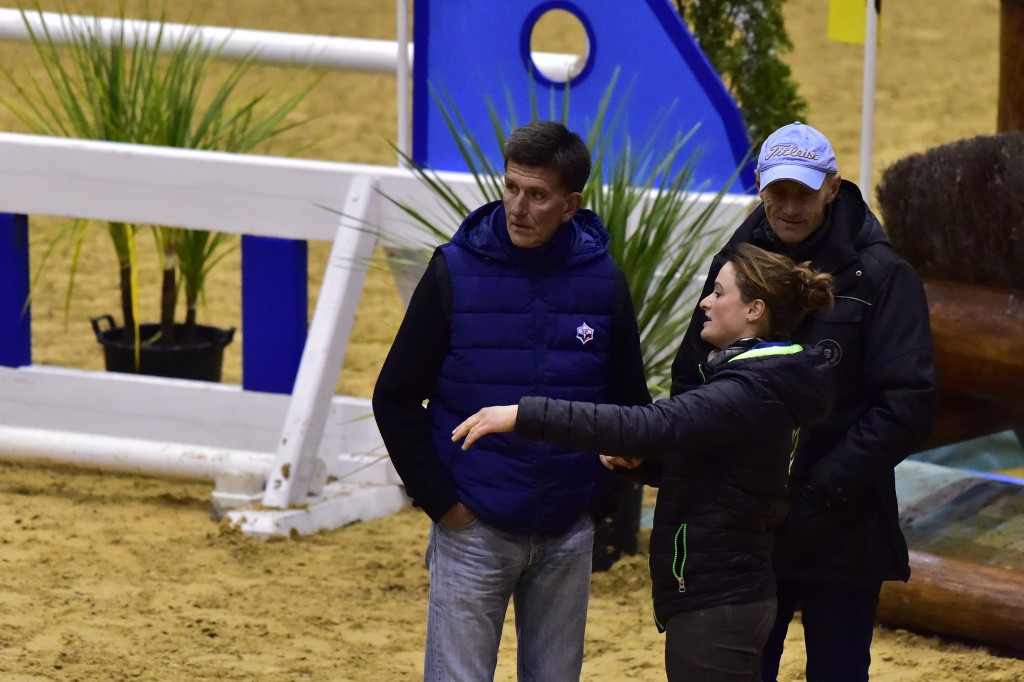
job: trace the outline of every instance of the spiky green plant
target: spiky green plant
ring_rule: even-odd
[[[647,141],[637,145],[628,139],[616,149],[612,143],[622,131],[624,109],[609,110],[617,85],[613,76],[586,136],[593,158],[591,180],[583,192],[583,205],[600,215],[611,237],[610,252],[627,278],[638,319],[648,381],[653,396],[666,394],[670,383],[670,366],[675,350],[686,329],[699,287],[690,286],[693,279],[703,272],[711,255],[720,247],[725,234],[712,223],[726,190],[700,197],[694,181],[695,155],[675,168],[696,128],[677,134],[671,148],[653,147],[663,126],[671,119],[672,111],[666,110]],[[450,238],[463,218],[473,209],[438,173],[404,157],[412,172],[437,197],[441,215],[430,214],[395,197],[385,196],[408,215],[425,236],[421,246],[425,251]],[[501,199],[504,190],[503,169],[495,166],[479,138],[470,130],[449,97],[434,91],[434,97],[460,153],[474,179],[481,203]],[[504,124],[492,103],[489,107],[496,149],[502,150],[507,134],[519,126],[510,105],[509,122]],[[569,108],[569,90],[560,101],[549,101],[548,118],[566,122]],[[535,88],[531,86],[531,119],[540,118]],[[731,186],[733,177],[723,187]]]
[[[42,83],[29,75],[25,81],[9,69],[0,68],[16,94],[1,99],[29,129],[39,134],[195,149],[247,152],[297,124],[286,119],[315,85],[315,80],[288,90],[288,94],[270,99],[268,87],[254,94],[242,92],[243,79],[254,62],[250,59],[239,61],[216,81],[212,71],[221,47],[204,45],[197,28],[187,32],[172,46],[165,32],[165,14],[161,14],[156,31],[147,38],[145,30],[126,23],[124,3],[120,7],[118,27],[108,39],[101,33],[99,20],[71,21],[67,5],[61,5],[61,23],[71,36],[70,43],[61,46],[46,23],[37,31],[29,20],[29,14],[43,17],[38,1],[31,12],[20,10],[33,47],[46,74]],[[204,291],[207,275],[235,243],[234,235],[198,230],[153,227],[163,275],[160,303],[161,344],[195,340],[196,306]],[[125,340],[138,345],[139,324],[136,238],[140,225],[112,222],[105,225],[118,259]],[[72,243],[72,265],[64,308],[70,305],[86,223],[78,220],[46,247],[44,263],[58,241]],[[184,282],[186,310],[183,339],[176,339],[175,311],[181,286],[178,274]]]

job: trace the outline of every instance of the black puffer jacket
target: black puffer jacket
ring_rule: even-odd
[[[927,304],[922,283],[911,265],[893,249],[875,216],[867,208],[856,185],[844,180],[824,224],[793,252],[787,252],[767,224],[763,205],[751,214],[713,261],[703,295],[707,294],[728,254],[737,243],[746,242],[794,257],[834,276],[835,307],[808,315],[795,337],[798,342],[825,350],[835,377],[837,394],[834,412],[802,438],[793,463],[793,508],[776,544],[775,567],[779,577],[852,584],[909,578],[908,548],[899,526],[893,470],[929,433],[937,411],[937,390]],[[700,385],[699,364],[711,348],[698,337],[705,315],[697,308],[673,364],[673,396]]]
[[[709,368],[708,382],[698,390],[643,406],[625,407],[527,397],[520,400],[516,431],[521,435],[604,454],[637,457],[665,455],[652,533],[650,562],[656,620],[660,629],[675,613],[712,606],[757,601],[775,596],[771,557],[775,532],[785,517],[788,506],[786,479],[796,430],[825,418],[834,396],[824,353],[787,344],[748,344],[737,353],[722,354]]]

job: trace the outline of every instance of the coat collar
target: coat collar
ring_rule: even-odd
[[[851,182],[843,179],[838,197],[828,207],[823,224],[806,240],[793,249],[786,247],[778,238],[768,224],[763,205],[758,206],[745,223],[749,230],[745,237],[737,233],[737,241],[749,241],[767,250],[787,254],[798,262],[811,261],[816,269],[831,273],[834,278],[834,291],[838,294],[858,285],[863,269],[860,262],[859,249],[872,242],[888,242],[876,218],[868,209],[862,198],[859,188]]]

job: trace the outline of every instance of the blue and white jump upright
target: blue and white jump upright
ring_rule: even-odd
[[[364,225],[377,225],[382,236],[410,235],[405,214],[380,196],[398,197],[429,212],[437,199],[405,168],[185,150],[0,133],[0,244],[0,457],[47,459],[134,471],[213,477],[222,496],[262,502],[263,509],[232,512],[245,532],[259,535],[309,532],[391,512],[406,501],[392,470],[370,475],[362,455],[381,449],[367,399],[333,395],[375,238]],[[530,85],[560,101],[565,86],[537,70],[528,42],[536,22],[549,10],[564,10],[577,17],[587,33],[589,47],[584,68],[571,79],[570,127],[585,131],[612,76],[629,89],[622,108],[628,136],[646,140],[654,117],[675,101],[681,131],[700,125],[688,144],[706,151],[697,164],[696,181],[711,190],[749,187],[748,168],[733,180],[749,146],[737,108],[667,0],[508,2],[419,0],[415,10],[413,158],[439,171],[468,198],[476,185],[462,170],[453,142],[428,89],[445,91],[472,131],[482,139],[492,131],[486,102],[511,103],[515,110],[529,112]],[[34,214],[217,230],[242,234],[243,383],[235,386],[32,365],[30,334],[28,220]],[[333,247],[312,322],[306,327],[306,241],[332,241]],[[267,34],[266,50],[288,42],[292,57],[314,43],[318,52],[307,57],[319,65],[335,39],[351,50],[354,39]],[[747,207],[749,196],[726,197],[717,222],[731,224]],[[376,493],[359,497],[332,479],[376,485]]]
[[[698,155],[694,180],[714,192],[731,182],[730,192],[742,193],[753,186],[753,166],[745,160],[751,146],[737,105],[669,0],[549,0],[541,2],[495,2],[488,0],[461,0],[457,2],[415,2],[414,126],[413,159],[438,170],[467,170],[431,90],[447,98],[479,141],[493,139],[488,102],[502,115],[511,109],[524,123],[534,94],[543,112],[550,100],[560,104],[566,87],[572,89],[568,126],[584,135],[591,127],[610,82],[618,80],[612,112],[619,111],[625,116],[623,130],[635,142],[648,140],[655,129],[664,149],[671,149],[674,135],[700,125],[678,159],[681,164],[693,151]],[[554,81],[538,68],[530,49],[533,30],[548,12],[564,10],[576,18],[586,34],[587,52],[582,69],[567,82]],[[658,119],[671,112],[671,120],[658,129]],[[612,148],[613,153],[624,141],[620,137]]]

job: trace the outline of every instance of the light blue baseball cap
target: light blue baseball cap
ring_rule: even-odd
[[[794,180],[816,190],[820,188],[827,174],[838,172],[835,155],[829,140],[819,131],[811,126],[798,122],[794,122],[778,129],[767,138],[761,148],[757,164],[761,189],[779,180]]]

